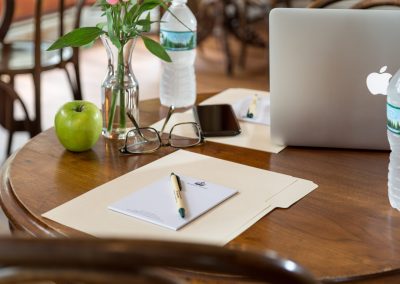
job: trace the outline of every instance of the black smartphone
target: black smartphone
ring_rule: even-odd
[[[238,121],[231,105],[227,104],[215,104],[213,105],[197,105],[193,107],[193,110],[196,121],[199,124],[204,136],[206,137],[229,136],[234,136],[240,134],[241,130]]]

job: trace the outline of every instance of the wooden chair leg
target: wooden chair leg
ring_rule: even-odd
[[[242,5],[238,5],[241,28],[243,29],[243,34],[246,30],[247,24],[248,5],[247,1],[243,1]],[[246,64],[247,44],[246,40],[242,40],[241,43],[239,59],[239,66],[243,69],[245,68]]]
[[[77,99],[75,98],[78,97],[78,92],[75,80],[70,73],[69,69],[68,71],[68,66],[64,66],[63,68],[67,77],[69,83],[72,90],[73,95],[73,99]]]
[[[34,131],[35,135],[41,132],[41,76],[39,71],[37,71],[32,74],[33,75],[34,87],[35,107],[35,117],[33,121],[33,123]]]
[[[216,19],[216,24],[218,28],[218,32],[219,34],[217,35],[222,45],[223,51],[224,49],[226,64],[226,72],[230,77],[233,73],[233,67],[232,56],[229,43],[229,32],[227,28],[226,30],[226,10],[225,12],[226,5],[225,1],[220,1],[217,6],[217,10],[220,11],[220,15],[221,16]]]
[[[73,93],[73,96],[74,100],[82,100],[83,96],[82,95],[82,91],[80,75],[79,58],[78,51],[74,50],[74,54],[72,60],[70,62],[72,66],[72,71],[68,69],[68,65],[65,65],[62,67],[66,73],[67,77]]]
[[[26,106],[10,84],[0,81],[0,90],[1,98],[3,105],[4,116],[1,118],[1,122],[9,132],[9,135],[7,145],[6,154],[7,158],[11,153],[14,132],[23,130],[29,132],[32,138],[35,134],[35,130],[31,120],[30,120],[28,112]],[[15,120],[14,115],[14,102],[19,102],[21,106],[25,116],[25,120],[19,121]]]
[[[14,132],[10,130],[9,133],[6,152],[6,157],[9,157],[11,153],[11,150],[13,138]]]
[[[81,100],[83,99],[82,92],[80,72],[80,69],[79,64],[74,63],[74,67],[76,82],[76,88],[77,92],[73,94],[75,95],[74,96],[75,100]]]

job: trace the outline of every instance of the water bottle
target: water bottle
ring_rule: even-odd
[[[161,44],[168,53],[172,60],[171,64],[167,62],[162,62],[160,89],[160,98],[161,104],[166,106],[185,107],[191,106],[195,103],[196,97],[196,82],[194,66],[196,55],[196,44],[197,34],[196,36],[197,23],[196,18],[186,4],[187,0],[173,0],[169,9],[172,13],[166,11],[161,19],[160,28],[160,40]]]
[[[391,150],[390,156],[388,178],[388,194],[390,203],[393,208],[400,210],[400,70],[391,78],[387,91],[387,133],[390,146]]]

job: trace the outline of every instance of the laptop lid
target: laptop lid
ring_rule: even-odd
[[[319,9],[276,8],[271,11],[270,18],[270,81],[271,103],[271,137],[275,143],[287,145],[365,149],[389,149],[386,130],[386,96],[380,93],[385,93],[387,83],[390,77],[400,68],[400,11],[392,10]]]

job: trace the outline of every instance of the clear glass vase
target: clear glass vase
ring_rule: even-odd
[[[131,59],[133,50],[136,42],[136,38],[129,40],[123,47],[119,49],[113,45],[110,39],[102,35],[101,39],[107,53],[108,59],[108,71],[102,85],[102,94],[103,136],[110,139],[125,139],[126,134],[133,126],[126,113],[130,112],[139,123],[139,110],[138,106],[139,100],[139,86],[131,67]]]

